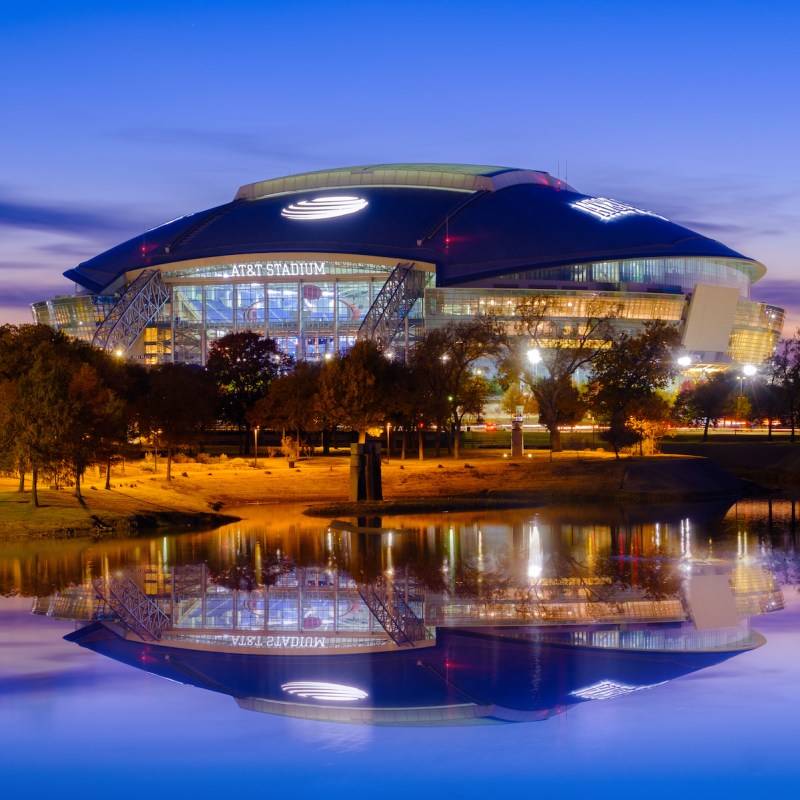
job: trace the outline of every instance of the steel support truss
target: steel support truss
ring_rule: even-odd
[[[423,295],[426,275],[423,271],[415,269],[413,263],[404,262],[396,266],[375,299],[367,313],[358,331],[358,339],[370,339],[381,348],[387,348],[401,329],[415,302]]]
[[[375,617],[392,640],[399,646],[409,646],[413,647],[415,642],[429,638],[424,623],[407,604],[403,595],[395,586],[389,587],[379,578],[376,582],[368,584],[358,584],[357,589],[359,594]]]
[[[133,579],[127,575],[93,579],[93,585],[96,593],[113,611],[127,627],[145,641],[158,641],[164,630],[170,627],[170,618],[147,596]]]
[[[126,351],[130,348],[145,328],[169,299],[169,292],[161,277],[159,270],[145,270],[133,281],[98,328],[93,338],[93,344],[107,352]]]

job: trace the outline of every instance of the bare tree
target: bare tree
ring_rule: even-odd
[[[587,369],[602,350],[608,346],[615,334],[615,322],[622,312],[622,305],[615,299],[601,296],[590,298],[543,294],[524,298],[517,304],[515,330],[517,336],[516,345],[510,352],[503,369],[507,377],[514,379],[518,376],[529,385],[538,405],[540,422],[549,430],[551,452],[561,452],[560,427],[580,421],[583,410],[577,400],[575,377],[580,370]]]
[[[412,356],[413,380],[425,397],[428,412],[435,420],[439,431],[444,430],[449,422],[454,435],[454,456],[459,458],[459,434],[465,414],[479,414],[490,394],[489,381],[476,373],[477,364],[485,360],[496,358],[506,346],[502,325],[496,317],[482,316],[471,320],[447,325],[427,332],[416,346]]]

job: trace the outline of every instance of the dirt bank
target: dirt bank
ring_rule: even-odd
[[[172,481],[168,483],[161,463],[155,473],[148,464],[127,464],[114,470],[111,490],[104,489],[104,476],[87,475],[82,503],[67,489],[40,490],[41,508],[31,508],[28,494],[16,493],[16,479],[0,477],[0,539],[126,535],[154,527],[209,526],[230,521],[225,509],[253,504],[308,503],[308,513],[321,516],[456,509],[494,508],[557,502],[663,503],[742,494],[747,487],[738,479],[707,459],[669,456],[615,460],[611,454],[590,452],[551,454],[537,450],[524,459],[510,460],[501,452],[468,453],[466,459],[393,460],[383,465],[384,502],[370,507],[348,503],[349,457],[343,454],[300,461],[291,469],[284,459],[260,459],[257,468],[251,460],[236,459],[210,464],[185,463],[174,466]]]

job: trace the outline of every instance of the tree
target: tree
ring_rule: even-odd
[[[240,441],[240,449],[249,453],[249,438],[246,434],[249,429],[247,415],[258,399],[265,394],[270,383],[289,370],[294,360],[280,350],[275,340],[262,337],[250,330],[227,335],[212,343],[207,362],[207,370],[216,383],[219,395],[219,412],[220,418],[236,425],[243,437]]]
[[[248,417],[251,424],[281,430],[284,437],[287,429],[295,431],[296,440],[299,446],[302,431],[320,430],[324,428],[326,420],[324,410],[317,401],[322,371],[322,364],[305,361],[300,361],[294,367],[292,371],[280,376],[270,384],[267,394],[257,401]]]
[[[324,363],[320,381],[318,403],[329,413],[334,424],[342,425],[357,432],[359,444],[366,442],[367,429],[382,426],[393,405],[393,386],[395,369],[392,362],[387,359],[375,344],[368,340],[360,340],[343,356],[338,356]]]
[[[612,444],[615,454],[619,459],[619,449],[641,440],[639,432],[629,424],[630,418],[637,416],[643,420],[652,415],[657,419],[663,416],[663,406],[655,398],[658,389],[664,389],[675,374],[674,351],[679,345],[679,334],[673,326],[660,320],[646,322],[643,331],[637,335],[622,333],[605,349],[596,355],[591,366],[590,405],[598,420],[607,424],[609,429],[602,436]]]
[[[781,415],[790,427],[792,444],[796,441],[796,432],[800,410],[800,329],[792,339],[781,339],[775,352],[768,361],[767,366],[772,385],[777,387],[782,406]]]
[[[205,426],[213,422],[216,402],[214,382],[207,373],[193,365],[167,363],[154,367],[147,373],[145,394],[140,405],[139,418],[143,429],[156,436],[167,451],[167,481],[171,481],[171,468],[174,451],[181,446],[195,444],[201,436]]]
[[[667,399],[660,394],[654,394],[648,398],[633,404],[629,410],[627,425],[636,434],[640,447],[640,455],[653,455],[660,452],[660,442],[665,436],[669,435],[672,428],[672,413],[671,405]]]
[[[525,351],[519,346],[508,354],[504,368],[507,378],[514,379],[521,374],[530,387],[539,407],[540,422],[549,430],[551,452],[561,452],[560,427],[577,421],[580,405],[575,401],[580,397],[573,381],[577,373],[589,367],[602,350],[607,347],[614,335],[614,321],[623,309],[618,301],[601,297],[579,301],[582,307],[578,308],[569,298],[558,295],[538,295],[523,299],[516,307],[518,341],[527,341]],[[528,352],[537,354],[535,359],[528,358]]]
[[[464,415],[480,413],[491,392],[490,383],[476,372],[478,362],[497,357],[506,344],[500,321],[490,316],[482,316],[468,321],[448,324],[443,327],[426,332],[417,345],[412,355],[413,384],[419,387],[426,402],[428,413],[436,422],[438,431],[442,431],[450,422],[454,435],[455,458],[459,458],[459,435]]]
[[[111,357],[86,343],[61,336],[47,336],[30,326],[19,335],[21,340],[35,344],[17,382],[7,380],[5,398],[10,396],[9,384],[16,386],[16,397],[7,421],[14,433],[14,447],[22,469],[29,463],[33,472],[32,503],[38,505],[37,483],[40,474],[49,473],[57,484],[62,474],[70,471],[74,477],[75,495],[81,498],[81,481],[86,469],[99,459],[110,458],[111,452],[123,443],[125,436],[124,412],[125,405],[111,378],[121,370]],[[5,359],[6,366],[14,360]]]
[[[0,380],[0,468],[5,471],[12,472],[20,467],[19,454],[16,447],[17,437],[14,429],[15,417],[14,412],[18,396],[18,390],[16,381],[8,380]],[[19,472],[23,483],[19,491],[24,491],[24,466]]]
[[[403,427],[403,450],[402,457],[405,458],[408,433],[415,430],[417,437],[418,460],[424,460],[424,433],[428,422],[434,417],[430,412],[429,398],[414,361],[416,353],[412,355],[412,363],[397,365],[397,389],[394,399],[395,403],[392,419],[394,423]]]
[[[534,396],[530,393],[523,391],[517,382],[513,382],[502,396],[500,404],[502,411],[509,416],[515,416],[518,407],[522,407],[524,415],[537,414],[539,410]]]
[[[779,383],[780,374],[771,356],[764,363],[760,380],[752,382],[752,415],[753,419],[762,421],[767,419],[767,432],[768,440],[772,438],[773,429],[775,421],[780,419],[784,405],[782,388]]]
[[[69,389],[72,376],[72,365],[65,356],[67,342],[41,343],[33,352],[29,368],[18,380],[13,425],[20,459],[31,467],[31,505],[38,507],[38,481],[40,473],[48,470],[56,470],[63,464],[67,439],[73,433],[72,426],[77,423],[76,407],[71,398]]]
[[[680,388],[673,407],[676,419],[682,422],[702,421],[704,426],[703,441],[707,441],[710,424],[715,424],[725,414],[736,386],[735,378],[728,372],[716,372],[695,383],[687,383]]]
[[[81,479],[86,469],[97,460],[104,439],[112,426],[116,410],[121,406],[111,390],[107,387],[98,371],[92,364],[84,362],[75,365],[67,387],[71,417],[70,426],[66,429],[62,449],[62,454],[73,470],[76,497],[81,498]]]
[[[0,424],[0,435],[5,465],[10,469],[17,469],[19,477],[19,493],[24,491],[26,470],[30,465],[28,461],[25,447],[17,429],[18,424],[25,418],[24,396],[19,394],[19,381],[29,370],[33,362],[33,356],[39,346],[43,344],[53,345],[66,343],[68,339],[64,334],[44,325],[2,325],[0,329],[0,384],[4,384],[3,395],[6,411]]]
[[[124,453],[137,422],[138,403],[145,393],[147,385],[147,371],[140,363],[128,362],[115,358],[103,357],[99,363],[103,379],[110,392],[109,401],[104,410],[103,421],[95,448],[95,463],[105,465],[105,489],[110,490],[111,469],[112,461]]]

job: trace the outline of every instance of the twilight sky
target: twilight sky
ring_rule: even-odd
[[[28,303],[73,291],[61,273],[103,250],[171,218],[228,202],[241,184],[308,170],[382,162],[427,161],[487,164],[542,169],[567,179],[578,191],[615,198],[655,211],[765,263],[769,271],[752,296],[790,309],[785,335],[800,326],[800,102],[800,53],[796,45],[800,8],[794,2],[684,2],[456,0],[427,1],[213,0],[1,0],[0,5],[0,95],[2,102],[0,193],[0,322],[31,322]]]

